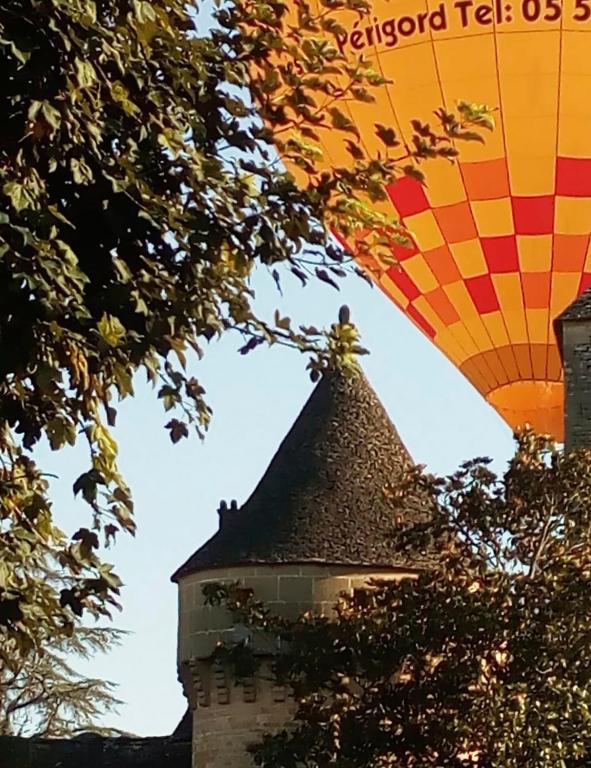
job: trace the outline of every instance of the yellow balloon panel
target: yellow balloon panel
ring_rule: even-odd
[[[410,120],[433,121],[433,111],[441,105],[452,111],[459,99],[496,106],[497,127],[484,143],[461,144],[461,161],[453,165],[440,159],[425,165],[427,185],[406,177],[388,189],[389,203],[413,235],[409,247],[393,246],[398,265],[379,271],[378,284],[414,323],[444,352],[513,428],[527,423],[562,438],[562,367],[552,326],[557,315],[591,284],[591,55],[591,0],[491,0],[428,0],[376,1],[369,17],[342,16],[348,34],[339,42],[344,52],[364,54],[392,83],[382,88],[374,105],[346,102],[346,108],[360,131],[363,144],[370,153],[383,149],[374,132],[377,122],[393,127],[403,139],[410,139]],[[350,163],[345,145],[334,132],[324,131],[322,138],[328,163]]]

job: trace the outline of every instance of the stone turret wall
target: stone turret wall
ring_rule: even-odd
[[[277,565],[245,566],[233,568],[221,568],[198,572],[184,577],[179,581],[179,618],[178,653],[179,664],[192,658],[203,659],[211,655],[217,643],[234,641],[239,638],[233,624],[231,615],[224,607],[206,606],[202,589],[205,584],[219,582],[235,582],[253,589],[255,596],[276,614],[294,618],[311,609],[318,614],[330,615],[340,594],[363,586],[370,578],[383,579],[401,578],[410,574],[410,569],[366,570],[351,566],[297,565]]]
[[[253,589],[255,595],[277,614],[294,618],[309,610],[329,616],[340,594],[364,586],[369,579],[398,579],[414,575],[411,569],[365,569],[351,566],[299,565],[285,564],[212,569],[184,576],[179,581],[179,633],[178,652],[179,672],[193,715],[193,768],[252,768],[253,764],[245,748],[264,734],[283,728],[295,706],[288,690],[274,685],[270,672],[270,659],[263,661],[268,673],[239,685],[235,684],[229,671],[218,662],[212,663],[211,654],[219,642],[232,642],[244,637],[245,629],[233,626],[231,615],[225,608],[205,605],[202,589],[205,584],[216,582],[236,582]],[[278,647],[263,646],[258,638],[255,647],[264,657],[281,651]]]
[[[192,768],[252,768],[253,764],[247,748],[265,734],[282,728],[289,719],[295,705],[286,687],[271,684],[270,664],[263,662],[256,677],[236,684],[230,671],[219,664],[212,664],[209,660],[199,661],[194,660],[181,666],[181,678],[193,712],[193,735]]]
[[[565,449],[573,449],[583,447],[591,448],[591,320],[570,320],[562,324],[562,345],[565,385]]]

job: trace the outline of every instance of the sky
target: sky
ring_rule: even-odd
[[[170,734],[185,711],[185,703],[176,671],[177,593],[170,579],[171,573],[216,531],[219,500],[236,499],[240,505],[248,498],[312,390],[304,356],[293,350],[260,347],[245,357],[236,352],[241,343],[239,335],[230,334],[209,344],[204,360],[189,359],[189,369],[203,384],[215,415],[204,442],[194,436],[173,446],[164,427],[168,419],[155,392],[138,378],[135,398],[121,404],[115,434],[120,446],[120,465],[134,493],[138,531],[136,537],[122,536],[106,554],[124,581],[121,612],[114,615],[114,626],[130,631],[120,648],[77,667],[83,672],[110,680],[118,685],[117,694],[124,703],[118,714],[109,714],[104,723],[142,736]],[[495,459],[496,469],[501,469],[513,450],[511,431],[468,382],[377,288],[372,288],[361,278],[351,277],[342,282],[340,292],[320,282],[303,288],[295,277],[285,277],[283,298],[279,295],[269,274],[261,270],[253,279],[258,310],[270,316],[275,307],[295,321],[326,327],[336,320],[339,307],[346,302],[371,354],[361,359],[363,368],[415,460],[438,473],[452,472],[462,460],[485,455]],[[51,484],[57,522],[69,533],[90,522],[87,505],[73,498],[72,483],[88,464],[83,447],[52,453],[45,445],[36,454],[45,470],[58,476]]]

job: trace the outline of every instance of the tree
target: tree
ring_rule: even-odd
[[[37,651],[29,654],[19,667],[12,671],[5,667],[0,670],[0,736],[8,736],[58,738],[91,731],[111,736],[116,733],[113,729],[99,727],[96,719],[115,709],[121,703],[114,697],[114,687],[111,683],[81,675],[72,668],[66,658],[76,656],[86,659],[107,651],[119,641],[121,633],[109,628],[78,627],[72,637],[58,636],[42,653]]]
[[[343,8],[367,10],[366,0],[322,0],[318,6],[300,3],[292,20],[280,0],[242,0],[221,6],[205,29],[181,0],[0,0],[1,113],[0,158],[0,664],[11,666],[58,635],[68,634],[84,610],[98,616],[117,603],[120,581],[100,555],[101,541],[110,542],[120,530],[134,532],[132,494],[117,468],[117,447],[110,430],[116,420],[116,401],[133,395],[134,377],[142,371],[172,415],[166,424],[173,442],[206,429],[211,415],[199,381],[186,373],[187,350],[202,356],[204,342],[230,330],[243,334],[243,354],[263,342],[288,344],[312,355],[311,370],[323,368],[322,333],[313,328],[292,329],[289,318],[263,319],[254,314],[249,276],[256,264],[268,269],[279,283],[281,265],[305,283],[309,273],[329,283],[346,273],[350,259],[331,239],[327,226],[336,221],[345,235],[373,232],[358,244],[389,255],[391,240],[405,236],[397,222],[373,211],[363,201],[384,196],[384,184],[404,173],[418,174],[416,163],[424,158],[456,155],[450,139],[475,137],[468,125],[491,127],[487,109],[460,104],[460,118],[439,111],[436,131],[417,122],[414,146],[406,151],[387,127],[375,126],[385,146],[382,158],[368,158],[351,140],[352,167],[323,170],[314,137],[320,123],[355,139],[356,129],[338,107],[342,98],[372,101],[372,89],[384,82],[363,60],[349,60],[338,48],[335,12]],[[84,440],[89,452],[89,467],[72,485],[91,507],[93,521],[68,537],[56,527],[45,476],[28,453],[45,437],[55,451]],[[277,152],[304,175],[299,184],[277,161]],[[61,568],[62,587],[42,577],[46,569]]]
[[[494,475],[486,459],[466,463],[451,477],[437,479],[414,470],[401,487],[390,489],[394,512],[402,516],[407,492],[429,492],[433,500],[432,520],[402,528],[400,547],[435,552],[433,565],[418,576],[397,582],[376,582],[340,601],[334,619],[305,615],[295,622],[275,618],[252,597],[232,588],[224,593],[229,605],[252,629],[283,637],[287,651],[276,660],[275,674],[293,686],[298,709],[286,731],[269,735],[253,749],[256,764],[268,768],[386,768],[435,768],[573,768],[590,764],[591,756],[591,468],[589,452],[563,453],[548,439],[526,431],[517,438],[517,451],[503,476]],[[224,652],[245,663],[245,648],[239,647]]]

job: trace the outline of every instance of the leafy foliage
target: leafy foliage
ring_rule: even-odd
[[[377,247],[389,258],[392,239],[405,237],[397,222],[374,212],[366,200],[384,197],[384,184],[404,172],[418,173],[416,165],[423,158],[457,153],[451,142],[469,125],[488,127],[477,107],[455,118],[441,113],[437,131],[421,125],[414,148],[393,157],[398,142],[389,129],[376,128],[384,143],[384,157],[367,158],[355,142],[356,130],[338,106],[343,98],[368,101],[383,79],[362,60],[346,60],[336,45],[338,9],[367,10],[366,0],[323,0],[318,7],[299,2],[295,21],[280,1],[242,0],[218,8],[212,25],[200,28],[199,17],[178,0],[0,0],[0,109],[3,116],[0,148],[0,659],[10,665],[58,633],[69,633],[84,609],[100,615],[117,603],[120,581],[100,557],[101,538],[109,543],[119,531],[134,531],[132,496],[117,466],[117,446],[109,429],[115,424],[117,401],[133,396],[134,378],[141,371],[154,386],[169,416],[166,425],[173,442],[206,429],[211,417],[200,382],[186,373],[187,352],[203,355],[203,343],[230,330],[244,335],[243,354],[265,342],[290,344],[312,356],[312,371],[323,368],[322,331],[292,327],[289,318],[263,319],[254,314],[249,276],[256,264],[268,269],[280,286],[279,264],[304,282],[311,276],[334,285],[351,260],[331,239],[327,225],[337,222],[345,234],[363,233],[359,249]],[[55,451],[84,440],[89,451],[89,467],[72,486],[92,509],[92,524],[68,538],[55,527],[45,476],[28,454],[45,437]],[[325,170],[314,137],[320,123],[351,138],[352,166]],[[304,175],[297,180],[279,164],[277,151]],[[62,588],[43,578],[47,568],[61,571]],[[351,333],[340,336],[341,351],[357,343]]]
[[[573,768],[590,764],[591,754],[591,465],[589,453],[562,453],[547,439],[528,432],[519,436],[516,453],[503,477],[496,476],[483,458],[466,463],[451,478],[435,478],[413,471],[404,486],[390,489],[394,513],[403,513],[406,493],[428,490],[434,498],[433,520],[401,530],[400,547],[422,548],[433,538],[442,545],[433,568],[398,582],[379,581],[340,600],[334,618],[305,615],[296,622],[275,618],[245,590],[217,594],[254,630],[280,636],[287,651],[276,660],[275,673],[294,687],[298,709],[287,731],[269,735],[253,749],[257,765],[272,768],[384,767]]]
[[[66,660],[66,655],[75,656],[86,659],[107,651],[120,640],[120,633],[110,628],[98,628],[78,627],[71,638],[59,637],[41,652],[30,653],[20,667],[10,670],[5,666],[0,668],[0,735],[53,737],[58,738],[89,731],[97,732],[106,735],[114,735],[114,730],[100,727],[97,723],[98,718],[114,709],[120,702],[114,697],[112,683],[86,677],[75,672]]]

